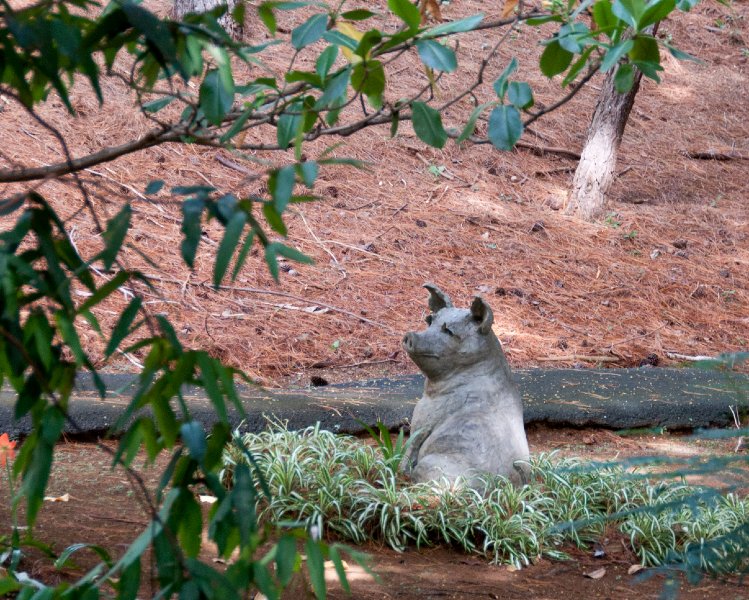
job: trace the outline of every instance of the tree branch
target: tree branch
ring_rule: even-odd
[[[165,142],[178,140],[181,134],[174,130],[154,129],[138,139],[113,147],[109,147],[83,157],[41,167],[0,170],[0,183],[22,182],[48,178],[58,177],[79,171],[102,163],[109,162],[121,156],[142,150]]]

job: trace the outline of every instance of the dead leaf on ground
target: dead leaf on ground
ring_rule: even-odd
[[[503,9],[502,14],[502,18],[507,18],[514,11],[518,4],[518,0],[506,0]]]
[[[593,571],[585,573],[584,574],[585,577],[597,580],[603,578],[606,573],[606,568],[602,567]]]
[[[629,567],[628,572],[627,570],[628,575],[632,575],[646,568],[643,565],[639,564],[634,564]]]
[[[432,18],[438,21],[442,21],[442,17],[440,9],[439,4],[436,0],[426,0],[422,7],[422,17],[425,17],[427,12],[431,13]]]
[[[44,501],[51,502],[67,502],[70,500],[70,496],[68,493],[62,494],[64,495],[54,497],[52,496],[46,496],[44,497]]]

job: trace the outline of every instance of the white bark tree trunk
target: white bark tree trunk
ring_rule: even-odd
[[[587,220],[593,220],[601,215],[604,210],[608,191],[614,180],[618,151],[626,124],[638,90],[642,74],[639,70],[636,71],[634,84],[627,94],[618,94],[613,83],[618,67],[609,72],[604,81],[576,172],[565,209],[565,214],[575,214]]]
[[[629,92],[620,95],[616,90],[614,83],[618,66],[609,72],[604,81],[595,111],[590,125],[580,161],[576,170],[565,209],[565,214],[576,214],[589,221],[598,217],[604,212],[607,194],[614,179],[619,146],[641,82],[642,74],[636,67],[633,85]],[[660,22],[646,29],[643,33],[656,36]]]
[[[189,13],[201,13],[206,12],[222,4],[227,4],[227,12],[219,19],[219,23],[232,38],[237,41],[241,40],[243,33],[243,25],[234,20],[232,14],[235,8],[241,0],[175,0],[174,5],[174,18],[179,20]]]

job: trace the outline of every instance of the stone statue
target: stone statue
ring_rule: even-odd
[[[454,308],[449,296],[432,284],[426,284],[431,314],[425,318],[429,328],[423,331],[407,333],[403,340],[404,348],[426,377],[424,394],[415,407],[411,424],[412,439],[403,466],[415,482],[422,482],[446,478],[453,483],[458,476],[465,476],[470,485],[478,485],[472,477],[482,471],[507,477],[515,484],[527,484],[529,452],[524,427],[522,402],[499,341],[492,330],[493,311],[481,297],[475,297],[469,310]]]

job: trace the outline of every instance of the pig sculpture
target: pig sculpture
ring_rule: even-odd
[[[426,284],[431,314],[425,318],[429,327],[424,331],[407,333],[403,340],[404,348],[426,377],[424,394],[415,407],[411,424],[412,439],[403,467],[417,483],[445,478],[452,482],[462,475],[471,486],[479,485],[475,477],[478,473],[486,472],[507,477],[516,484],[527,483],[529,452],[524,427],[522,402],[499,341],[492,330],[493,311],[481,297],[476,297],[469,310],[455,308],[447,295],[434,285]]]

